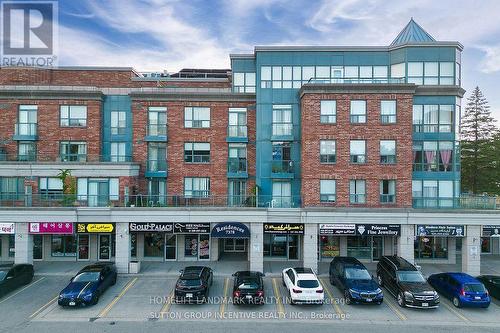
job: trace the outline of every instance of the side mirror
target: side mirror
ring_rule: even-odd
[[[232,277],[236,277],[236,273],[234,273],[233,272]]]
[[[264,273],[260,273],[261,278],[262,277],[265,277],[265,274]]]
[[[178,271],[180,272],[178,273],[183,274],[183,271],[185,270],[182,269]]]
[[[416,269],[420,271],[421,270],[421,266],[419,265],[415,265],[416,268],[418,268]]]

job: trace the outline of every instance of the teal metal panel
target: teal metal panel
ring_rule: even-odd
[[[126,144],[125,152],[126,156],[132,156],[132,123],[131,100],[128,95],[105,95],[103,101],[102,126],[102,155],[105,157],[110,156],[111,152],[111,142],[125,142]],[[126,121],[125,134],[121,135],[111,135],[111,111],[124,111],[126,115]]]

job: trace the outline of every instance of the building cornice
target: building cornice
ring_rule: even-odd
[[[255,102],[256,98],[255,94],[241,93],[236,93],[224,91],[216,92],[217,91],[209,92],[172,92],[168,91],[146,92],[140,92],[136,91],[130,93],[130,97],[134,100],[159,101],[218,101],[241,102]]]
[[[72,99],[101,100],[103,96],[102,91],[95,87],[76,87],[78,86],[66,87],[71,89],[64,89],[64,87],[50,86],[0,86],[0,99]]]
[[[459,97],[463,97],[466,91],[466,90],[458,86],[452,85],[447,86],[439,85],[426,86],[424,85],[420,85],[416,87],[415,95],[435,96],[446,95],[451,95]]]

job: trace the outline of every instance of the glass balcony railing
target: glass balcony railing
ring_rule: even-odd
[[[405,83],[406,79],[404,78],[386,78],[388,77],[380,78],[357,78],[339,77],[334,78],[312,78],[306,83],[319,84],[355,84],[353,83],[360,84],[398,84]]]
[[[37,136],[37,123],[16,123],[15,126],[15,135],[18,136]]]
[[[395,195],[393,194],[380,194],[380,203],[384,204],[395,203]]]
[[[167,136],[167,125],[165,124],[148,124],[147,127],[147,136]]]
[[[365,204],[366,202],[366,194],[350,194],[349,196],[351,205],[352,204]]]
[[[294,162],[290,160],[273,160],[271,164],[271,170],[273,174],[284,174],[282,173],[289,174],[293,174],[294,172]]]
[[[227,167],[227,172],[230,173],[243,173],[247,172],[247,159],[245,158],[228,158]]]
[[[167,171],[167,161],[164,159],[160,160],[147,160],[147,171],[150,172],[163,172]]]
[[[293,124],[291,123],[273,123],[272,126],[272,135],[275,136],[289,136],[293,135]]]
[[[232,137],[245,138],[247,137],[247,126],[245,125],[229,125],[227,129],[227,133],[228,137]]]
[[[64,154],[60,155],[60,161],[63,162],[87,162],[87,154]]]

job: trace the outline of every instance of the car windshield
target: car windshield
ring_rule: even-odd
[[[496,285],[500,285],[500,278],[492,278],[491,280],[491,284],[492,283]]]
[[[301,288],[315,288],[319,287],[319,284],[317,280],[298,280],[297,282],[297,286]]]
[[[346,279],[359,280],[369,280],[372,278],[366,269],[359,268],[349,267],[345,269],[345,277]]]
[[[181,286],[193,287],[194,286],[199,286],[202,284],[199,278],[198,277],[196,278],[183,278],[179,279],[178,284]]]
[[[7,271],[0,271],[0,281],[3,281],[6,275],[7,275]]]
[[[100,274],[99,272],[83,272],[74,277],[73,282],[95,282],[99,280]]]
[[[238,281],[238,289],[257,289],[259,286],[259,284],[257,280],[255,279],[245,279]]]
[[[425,282],[425,279],[420,272],[416,271],[400,271],[396,274],[398,274],[398,278],[400,282],[420,283]]]
[[[481,284],[465,284],[464,287],[464,291],[467,292],[485,292],[485,289],[483,285]]]

